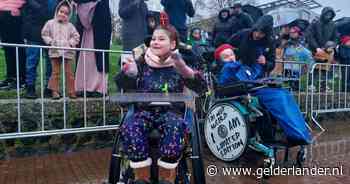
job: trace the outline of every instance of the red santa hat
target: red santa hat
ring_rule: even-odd
[[[216,49],[214,54],[215,60],[218,60],[216,61],[220,60],[220,56],[221,52],[227,49],[232,49],[233,51],[234,47],[229,44],[223,44],[221,45]]]

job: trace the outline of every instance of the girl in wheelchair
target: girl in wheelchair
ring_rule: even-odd
[[[127,154],[130,161],[130,166],[134,172],[136,184],[150,183],[150,167],[153,161],[150,157],[150,150],[148,140],[148,135],[152,129],[158,129],[161,134],[160,143],[160,159],[156,160],[159,167],[159,171],[158,176],[161,184],[169,184],[174,183],[176,175],[176,169],[184,147],[184,136],[189,131],[186,127],[187,122],[182,117],[184,106],[183,104],[174,104],[170,106],[158,107],[151,107],[147,105],[137,104],[134,114],[126,118],[120,130],[124,150]],[[118,86],[125,90],[135,90],[147,93],[159,93],[164,92],[175,93],[179,93],[183,92],[184,86],[191,88],[199,84],[203,84],[204,81],[198,73],[187,66],[176,50],[178,45],[178,36],[175,28],[169,25],[164,25],[156,28],[153,34],[150,46],[142,57],[137,62],[130,58],[123,64],[121,72],[117,75],[116,80]]]
[[[260,88],[252,92],[252,95],[257,97],[262,106],[275,118],[283,130],[289,144],[298,145],[306,145],[311,143],[311,136],[309,131],[306,126],[306,123],[300,110],[290,92],[281,88],[276,88],[266,87],[264,88]],[[244,65],[237,61],[232,46],[227,44],[224,44],[217,48],[215,52],[215,58],[217,62],[221,62],[222,66],[218,79],[218,85],[223,86],[228,85],[238,81],[258,81],[263,75],[263,65],[266,63],[260,63],[258,62],[250,66]],[[269,156],[271,152],[267,147],[257,142],[250,142],[250,146],[262,152]]]

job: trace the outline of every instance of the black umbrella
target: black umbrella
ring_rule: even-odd
[[[262,15],[263,17],[263,13],[262,9],[259,8],[248,4],[242,6],[242,11],[247,13],[248,14],[253,18],[254,22],[256,22]]]
[[[340,19],[339,19],[335,21],[336,27],[338,32],[341,36],[344,35],[350,35],[350,17],[345,17]]]
[[[300,28],[303,33],[306,29],[307,29],[310,24],[307,20],[303,19],[297,19],[288,24],[289,27],[292,27],[296,26]]]

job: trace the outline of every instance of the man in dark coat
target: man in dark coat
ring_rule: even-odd
[[[22,31],[22,16],[13,16],[8,12],[0,12],[0,37],[2,42],[7,43],[20,44],[24,44],[24,41]],[[5,56],[6,68],[6,76],[5,80],[0,82],[0,87],[7,89],[16,89],[17,85],[16,81],[17,81],[16,55],[17,55],[15,47],[7,47],[3,47]],[[25,68],[26,64],[25,49],[20,47],[18,50],[18,58],[19,76],[20,88],[25,84]]]
[[[163,5],[165,11],[168,15],[170,20],[170,24],[174,26],[177,30],[178,31],[180,36],[180,40],[185,43],[187,39],[187,25],[186,27],[187,14],[189,17],[193,17],[195,13],[195,11],[191,0],[161,0],[161,4]]]
[[[27,3],[23,7],[23,29],[24,39],[26,40],[26,44],[35,45],[44,45],[43,41],[41,37],[41,31],[44,25],[47,21],[53,17],[57,4],[57,0],[27,0]],[[40,55],[40,48],[26,48],[26,98],[36,98],[35,87],[37,71],[37,66],[39,61]],[[46,86],[51,75],[51,63],[47,55],[47,50],[43,50],[43,54],[45,55],[46,64],[45,85]],[[50,96],[50,91],[46,87],[45,94]]]
[[[120,0],[119,3],[119,15],[122,19],[122,36],[123,50],[129,51],[143,43],[147,35],[147,19],[148,11],[146,3],[142,0]]]
[[[269,15],[265,15],[258,19],[258,21],[254,24],[252,28],[243,30],[233,35],[230,40],[230,44],[235,47],[238,48],[237,53],[238,58],[243,64],[251,66],[256,63],[264,64],[264,71],[267,73],[271,72],[274,68],[275,64],[275,42],[273,36],[273,17]]]
[[[309,28],[307,34],[306,38],[310,49],[314,54],[318,52],[320,53],[325,51],[324,50],[325,44],[329,41],[336,42],[337,38],[336,28],[334,22],[332,21],[335,16],[336,16],[335,12],[332,8],[328,7],[325,7],[322,11],[320,19],[313,22],[312,23]]]
[[[237,33],[237,32],[247,28],[251,28],[253,24],[253,20],[251,16],[248,14],[242,11],[242,6],[240,3],[236,3],[233,7],[230,8],[230,13],[232,26],[234,29],[232,34]]]
[[[222,9],[219,13],[212,32],[213,36],[213,45],[216,47],[220,46],[222,44],[227,43],[229,39],[232,35],[232,31],[233,29],[232,25],[229,20],[230,20],[229,11],[228,9]]]
[[[110,8],[109,5],[109,0],[100,0],[100,1],[96,6],[93,18],[92,19],[92,24],[94,36],[94,49],[110,50],[111,40],[112,29]],[[104,68],[105,73],[109,72],[109,53],[107,52],[103,54],[102,52],[97,52],[95,53],[96,59],[96,64],[98,72],[102,73]],[[80,18],[78,18],[76,27],[80,35],[83,35],[83,27],[79,19]],[[74,1],[78,4],[92,2],[97,1],[99,0],[76,0]],[[103,55],[105,64],[103,69]],[[79,54],[76,55],[79,56]]]

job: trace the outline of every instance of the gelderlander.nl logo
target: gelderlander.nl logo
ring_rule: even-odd
[[[210,176],[255,176],[259,179],[263,177],[264,176],[340,176],[344,175],[343,170],[343,166],[335,167],[320,167],[316,166],[312,167],[304,167],[300,168],[295,166],[286,168],[284,167],[280,167],[280,166],[272,168],[259,168],[255,169],[249,168],[242,168],[226,167],[218,168],[217,166],[213,165],[209,165],[207,168],[207,174]]]

